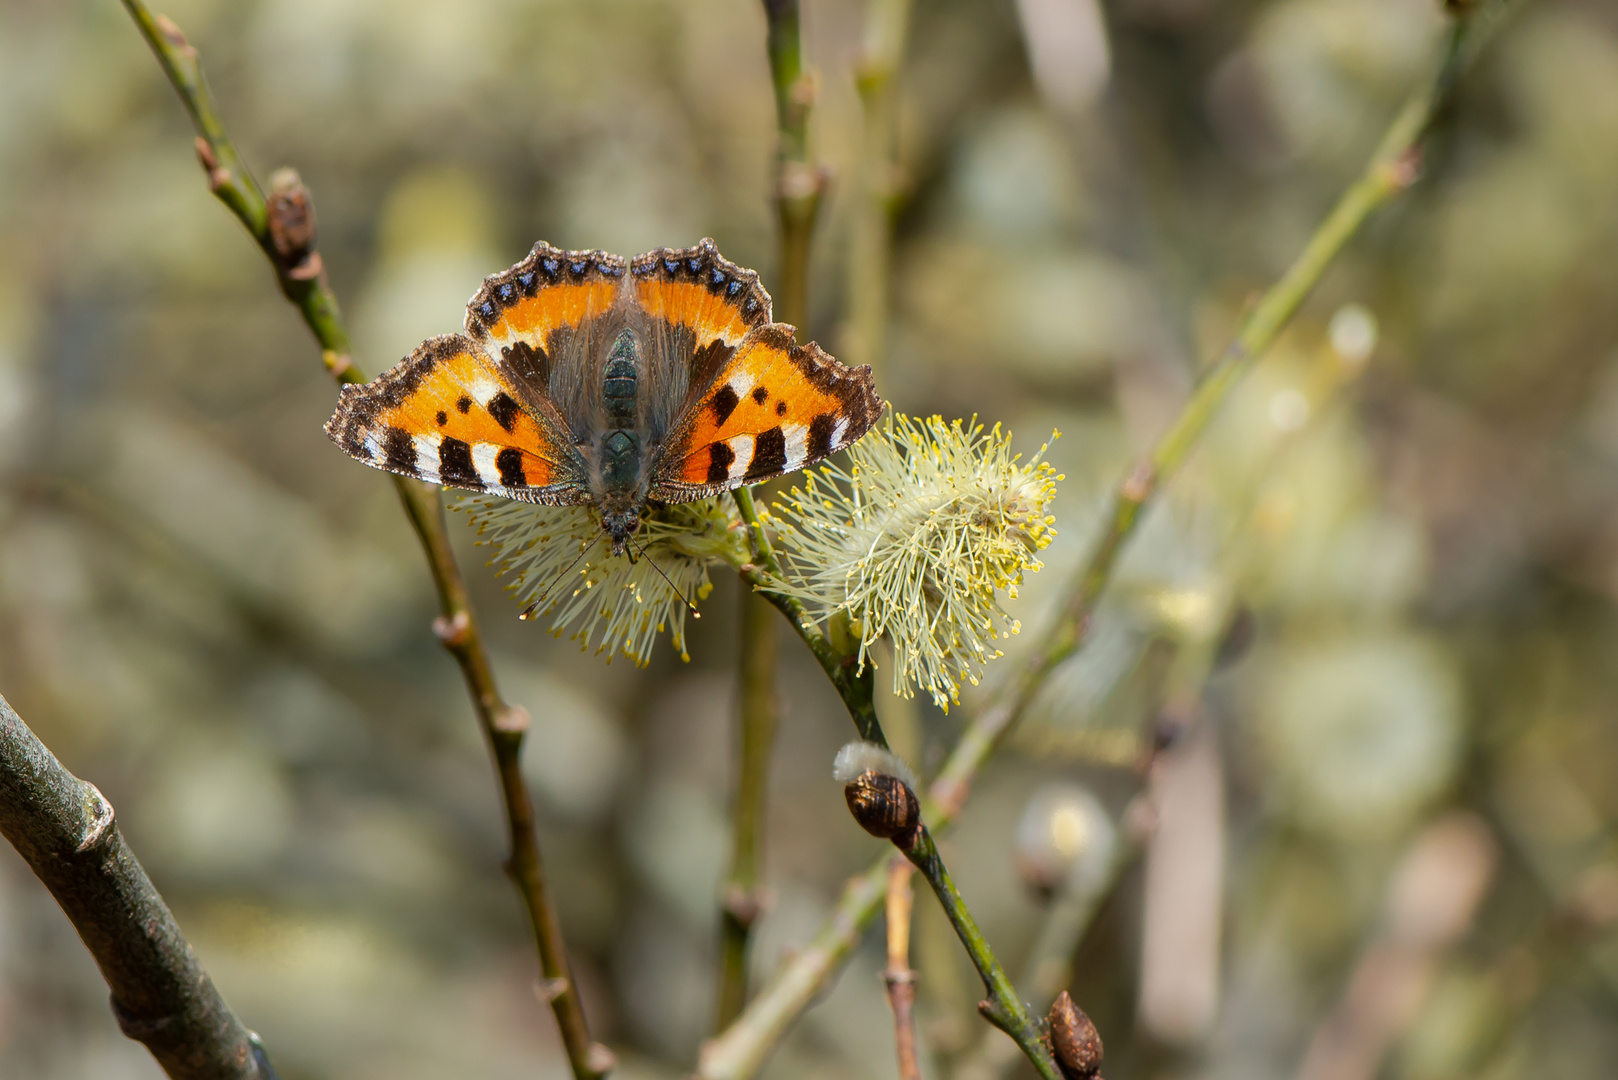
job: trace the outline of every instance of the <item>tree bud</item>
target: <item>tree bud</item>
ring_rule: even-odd
[[[865,771],[845,785],[845,798],[854,818],[870,834],[893,841],[900,849],[907,850],[914,844],[919,832],[920,812],[918,801],[909,786],[897,777],[873,771]]]
[[[1049,1030],[1048,1039],[1054,1056],[1064,1075],[1070,1080],[1099,1080],[1098,1073],[1103,1056],[1103,1044],[1097,1029],[1090,1019],[1073,1001],[1067,992],[1063,991],[1054,1002],[1048,1015]]]

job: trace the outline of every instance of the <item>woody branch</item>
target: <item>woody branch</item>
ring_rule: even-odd
[[[62,908],[95,961],[111,991],[111,1008],[124,1035],[143,1043],[173,1080],[276,1080],[258,1036],[248,1030],[226,1004],[197,959],[175,919],[120,833],[112,806],[93,785],[69,773],[0,696],[0,833],[16,848]]]
[[[556,1017],[575,1080],[599,1080],[612,1068],[613,1056],[607,1048],[592,1041],[571,971],[560,924],[548,887],[538,846],[532,802],[520,769],[521,745],[531,719],[524,708],[506,703],[500,694],[450,541],[438,488],[398,476],[390,477],[424,552],[439,598],[441,615],[432,630],[459,665],[481,727],[490,746],[501,789],[510,842],[507,869],[527,909],[543,976],[542,993]],[[327,369],[339,383],[362,383],[366,377],[352,361],[348,332],[316,247],[310,194],[291,169],[275,173],[267,200],[227,133],[205,81],[197,51],[170,19],[153,15],[141,0],[122,0],[184,104],[197,131],[197,151],[213,193],[234,213],[270,260],[284,295],[297,307],[320,346]]]

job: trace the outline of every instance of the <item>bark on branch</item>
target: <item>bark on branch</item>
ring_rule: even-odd
[[[0,696],[0,833],[16,848],[61,906],[99,967],[111,991],[111,1008],[123,1033],[145,1045],[173,1080],[276,1080],[259,1039],[231,1011],[196,958],[168,907],[123,839],[113,809],[95,786],[69,773]]]

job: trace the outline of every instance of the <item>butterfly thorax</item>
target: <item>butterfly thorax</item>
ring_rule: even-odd
[[[645,499],[641,487],[643,457],[637,410],[638,374],[641,365],[640,344],[633,331],[625,329],[615,338],[602,371],[602,404],[605,423],[599,444],[600,494],[597,501],[603,529],[611,536],[614,554],[621,553],[626,542],[639,528],[638,510]]]

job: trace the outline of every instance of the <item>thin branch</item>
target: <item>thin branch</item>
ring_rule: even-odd
[[[785,615],[790,625],[809,648],[841,697],[862,739],[887,747],[887,741],[874,706],[875,679],[873,670],[868,664],[861,670],[856,652],[850,649],[840,649],[819,628],[800,600],[772,590],[784,577],[749,489],[741,488],[733,493],[738,510],[749,530],[753,562],[736,564],[735,569],[744,581]]]
[[[1270,347],[1329,265],[1368,216],[1418,180],[1421,145],[1461,71],[1467,67],[1516,0],[1498,0],[1491,8],[1473,13],[1453,29],[1436,77],[1415,93],[1393,121],[1364,171],[1341,197],[1281,279],[1266,292],[1151,455],[1125,472],[1100,539],[1073,582],[1066,605],[1049,631],[1037,638],[1046,645],[968,726],[929,789],[928,821],[942,831],[962,808],[979,771],[1027,709],[1051,672],[1081,646],[1096,604],[1111,577],[1118,557],[1145,507],[1193,449],[1209,422],[1254,362]],[[699,1067],[701,1080],[746,1080],[756,1074],[770,1051],[841,966],[880,909],[886,858],[847,884],[832,915],[807,948],[782,966],[734,1025],[704,1046]],[[766,592],[799,628],[804,612],[793,610],[789,600]],[[742,576],[763,591],[769,588],[769,575],[754,568]],[[798,630],[807,642],[816,630],[811,624]],[[820,658],[828,672],[838,657]]]
[[[909,963],[909,944],[913,899],[910,881],[912,868],[898,858],[891,858],[888,871],[885,912],[886,918],[888,963],[883,978],[893,1015],[899,1080],[921,1080],[917,1051],[917,1042],[914,1013],[915,991],[915,974]]]
[[[988,998],[979,1004],[980,1014],[1012,1038],[1044,1080],[1065,1080],[1038,1026],[993,954],[943,863],[929,830],[923,825],[914,844],[903,853],[928,881],[984,983]]]
[[[779,623],[769,603],[748,588],[742,594],[737,788],[733,813],[732,861],[724,893],[721,931],[720,984],[715,1030],[721,1030],[739,1015],[746,1002],[748,987],[748,954],[751,931],[764,906],[762,879],[763,841],[768,788],[768,770],[780,714],[776,679]]]
[[[571,972],[558,916],[549,893],[537,843],[532,802],[520,769],[521,744],[530,722],[526,710],[506,703],[500,695],[450,542],[438,488],[397,476],[391,478],[425,554],[440,601],[441,614],[433,630],[459,665],[481,727],[490,745],[502,792],[512,850],[505,866],[527,908],[543,974],[542,995],[553,1009],[576,1080],[598,1080],[611,1070],[614,1058],[609,1049],[592,1041]],[[122,0],[193,119],[198,134],[197,151],[214,194],[236,215],[273,264],[283,293],[297,307],[322,350],[327,370],[340,382],[363,382],[366,376],[351,362],[348,332],[315,246],[313,213],[308,193],[291,169],[277,172],[267,200],[225,129],[205,81],[197,51],[168,18],[153,15],[141,0]]]
[[[804,67],[798,0],[763,0],[767,23],[767,47],[778,120],[775,192],[780,228],[780,262],[774,316],[801,329],[807,320],[806,298],[810,247],[814,226],[829,180],[826,170],[812,163],[809,152],[809,119],[815,96],[814,78]]]
[[[103,974],[111,993],[111,1008],[124,1035],[143,1043],[173,1080],[276,1080],[258,1036],[247,1029],[225,1003],[184,938],[175,919],[120,833],[112,807],[94,786],[68,772],[0,696],[0,833],[17,849],[63,909]]]
[[[862,140],[854,179],[855,197],[850,213],[847,305],[849,329],[844,347],[850,365],[868,364],[879,370],[884,366],[890,301],[892,250],[892,218],[899,187],[895,150],[898,104],[897,83],[913,0],[868,0],[862,53],[854,75],[863,110]]]
[[[1132,835],[1116,844],[1108,864],[1094,878],[1066,882],[1052,899],[1018,983],[1019,996],[1037,1010],[1045,1010],[1072,981],[1075,954],[1103,899],[1139,853],[1138,839]],[[987,1034],[954,1070],[955,1080],[993,1080],[1010,1074],[1018,1059],[1015,1051],[1006,1042]]]

